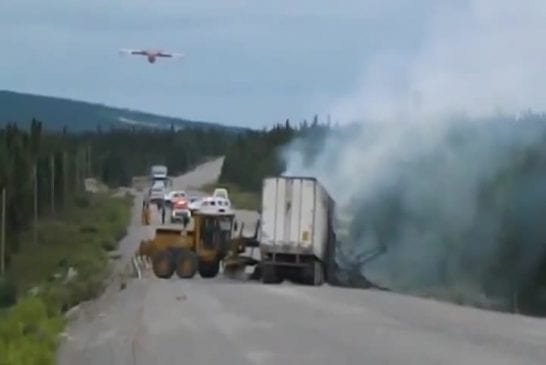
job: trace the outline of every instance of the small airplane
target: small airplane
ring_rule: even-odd
[[[141,55],[147,57],[149,63],[154,63],[158,57],[170,58],[181,58],[185,56],[184,54],[180,53],[169,53],[154,49],[135,50],[133,49],[121,49],[120,52],[121,54],[136,55]]]

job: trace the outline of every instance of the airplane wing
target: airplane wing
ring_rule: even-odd
[[[181,53],[167,53],[161,52],[156,55],[159,57],[177,58],[181,58],[185,57],[185,55]]]
[[[137,55],[146,55],[146,52],[142,50],[125,49],[121,49],[120,52],[120,53],[124,54]]]

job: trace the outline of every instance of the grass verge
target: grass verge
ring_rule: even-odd
[[[223,188],[227,189],[229,194],[229,198],[233,206],[238,209],[259,210],[261,202],[260,199],[260,194],[255,192],[244,191],[236,185],[227,183],[215,183],[213,184],[208,184],[201,187],[203,191],[209,194],[212,194],[215,188]]]
[[[108,273],[108,252],[117,248],[117,243],[126,233],[126,228],[129,222],[132,199],[128,197],[115,198],[107,194],[81,195],[73,203],[54,219],[44,219],[39,222],[37,229],[37,244],[33,244],[33,235],[31,231],[24,235],[20,251],[13,256],[7,274],[7,284],[17,295],[17,302],[6,310],[0,312],[0,364],[53,364],[58,332],[62,330],[64,323],[63,312],[83,301],[94,298],[102,292]]]

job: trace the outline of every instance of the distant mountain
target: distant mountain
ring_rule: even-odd
[[[69,131],[83,131],[96,130],[99,125],[103,129],[123,127],[156,128],[170,128],[181,129],[189,127],[219,128],[237,131],[245,130],[245,128],[226,126],[220,124],[169,117],[133,110],[112,107],[104,105],[60,98],[0,90],[0,126],[12,122],[16,122],[22,125],[27,125],[34,118],[43,122],[45,127],[49,129],[61,129],[66,126]]]

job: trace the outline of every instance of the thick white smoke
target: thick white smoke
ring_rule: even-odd
[[[447,2],[441,2],[439,7],[430,9],[430,16],[422,43],[412,56],[395,50],[377,56],[365,70],[357,91],[343,97],[327,110],[340,121],[370,119],[390,120],[415,114],[432,116],[443,115],[448,112],[463,112],[481,116],[499,112],[515,113],[532,108],[546,109],[546,95],[543,91],[546,84],[546,73],[543,66],[546,52],[542,39],[546,31],[546,3],[538,0],[525,0],[516,2],[509,0],[471,0],[462,2],[457,6],[447,6]]]
[[[546,4],[528,1],[516,3],[508,1],[477,0],[468,2],[464,7],[435,11],[431,19],[427,38],[418,54],[405,67],[390,67],[398,62],[375,63],[367,72],[360,90],[336,103],[331,109],[336,117],[346,121],[359,120],[359,124],[327,137],[311,164],[303,151],[312,140],[295,141],[284,153],[288,173],[317,176],[337,201],[342,218],[347,218],[349,231],[342,238],[343,265],[352,265],[371,279],[396,290],[429,294],[478,305],[506,308],[508,298],[535,274],[545,251],[546,233],[538,217],[546,215],[546,174],[527,160],[535,153],[544,169],[546,126],[529,116],[523,121],[502,115],[517,113],[531,108],[546,109],[546,75],[541,64],[546,55],[546,48],[540,45],[540,34],[545,34]],[[368,264],[359,266],[357,253],[379,246],[386,246],[386,253]],[[498,265],[510,265],[504,271]]]

